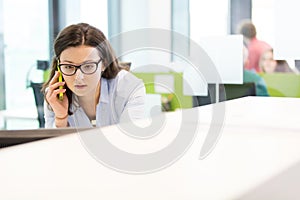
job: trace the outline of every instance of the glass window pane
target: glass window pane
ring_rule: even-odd
[[[66,25],[83,22],[88,23],[98,28],[107,36],[108,29],[107,16],[107,0],[66,0],[65,2],[65,6],[66,10],[64,14],[65,14],[66,20]],[[76,12],[73,11],[76,10]]]
[[[33,107],[35,110],[35,102],[32,89],[26,87],[27,82],[26,78],[28,73],[31,68],[36,69],[36,64],[37,60],[49,60],[49,49],[48,45],[49,41],[48,36],[49,29],[48,28],[48,1],[34,0],[18,1],[20,0],[3,0],[4,37],[5,51],[4,49],[5,63],[6,93],[6,99],[7,109],[11,109],[29,107]],[[33,77],[37,79],[41,77]]]

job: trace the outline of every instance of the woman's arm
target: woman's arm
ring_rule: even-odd
[[[129,117],[133,120],[136,119],[140,119],[145,117],[145,105],[146,91],[144,85],[142,81],[132,93],[129,97],[128,102],[126,103],[124,111],[128,112]]]

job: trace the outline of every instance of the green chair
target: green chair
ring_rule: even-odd
[[[136,72],[132,72],[135,76],[143,80],[145,85],[147,95],[148,94],[158,94],[155,90],[155,76],[160,75],[170,75],[174,77],[174,93],[165,93],[161,94],[162,98],[162,107],[164,111],[173,111],[179,108],[191,108],[193,105],[191,96],[187,96],[183,94],[183,77],[182,73],[177,73],[173,72],[167,73],[162,72],[158,73]],[[164,100],[163,99],[167,100],[167,104]]]
[[[256,88],[255,83],[251,82],[247,83],[241,84],[224,84],[219,85],[219,100],[220,102],[224,101],[243,97],[248,96],[256,96]],[[208,87],[209,88],[207,96],[193,96],[193,107],[201,106],[213,103],[215,103],[215,84],[209,84]]]
[[[276,73],[272,74],[261,74],[261,77],[265,80],[269,94],[270,96],[277,97],[300,97],[300,75],[289,73]]]
[[[256,88],[255,83],[251,82],[247,83],[241,84],[224,84],[225,92],[226,96],[226,100],[229,100],[243,97],[248,96],[256,96]]]

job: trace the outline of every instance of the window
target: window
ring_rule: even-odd
[[[30,69],[36,66],[37,60],[48,60],[49,53],[48,50],[48,34],[48,1],[32,0],[21,1],[17,0],[3,0],[3,17],[4,29],[3,27],[5,49],[4,50],[6,89],[6,109],[16,108],[31,107],[35,108],[35,103],[32,89],[26,87],[26,76]]]

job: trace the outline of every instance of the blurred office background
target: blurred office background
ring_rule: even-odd
[[[274,24],[274,4],[275,0],[223,0],[148,0],[0,0],[0,110],[20,109],[18,110],[36,109],[34,99],[33,91],[28,85],[28,79],[38,82],[41,78],[39,73],[31,73],[31,70],[36,68],[37,60],[43,60],[50,61],[53,54],[52,49],[53,40],[58,32],[64,27],[70,24],[81,22],[87,22],[101,29],[108,38],[123,32],[141,28],[160,28],[173,30],[192,38],[196,41],[198,37],[205,36],[223,35],[234,34],[237,24],[241,19],[250,18],[256,26],[258,31],[258,38],[267,42],[272,45],[275,43]],[[27,121],[21,126],[38,127],[37,122],[31,122]],[[130,60],[134,65],[138,65],[139,61]],[[173,58],[166,58],[166,62],[171,62]]]

